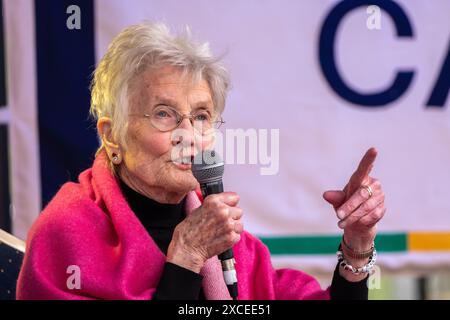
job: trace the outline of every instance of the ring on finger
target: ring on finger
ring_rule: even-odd
[[[369,198],[371,198],[373,195],[373,191],[371,187],[367,185],[362,185],[361,188],[365,188],[363,189],[367,190],[368,194],[369,194]]]

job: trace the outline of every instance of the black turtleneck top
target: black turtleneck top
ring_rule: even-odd
[[[120,186],[127,201],[130,207],[159,248],[162,252],[166,255],[175,228],[185,217],[185,198],[178,204],[162,204],[137,192],[132,189],[122,181],[120,181]],[[159,300],[190,300],[205,299],[201,285],[202,279],[201,275],[172,263],[166,262],[161,278],[155,293],[152,299]]]
[[[178,204],[163,204],[149,198],[135,191],[120,180],[120,186],[125,197],[130,207],[142,224],[162,252],[166,255],[175,228],[185,217],[185,198]],[[199,274],[172,263],[166,262],[158,285],[155,293],[152,299],[159,300],[204,300],[205,298],[201,285],[203,277]],[[366,279],[359,282],[349,282],[339,274],[339,265],[337,265],[333,275],[333,278],[330,290],[331,299],[352,299],[359,300],[368,298],[368,288],[366,284]]]

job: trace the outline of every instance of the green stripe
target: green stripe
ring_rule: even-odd
[[[295,255],[318,254],[334,254],[337,250],[341,239],[341,235],[312,236],[307,235],[303,236],[275,237],[259,237],[268,247],[272,255]],[[403,252],[407,251],[407,233],[386,233],[377,235],[375,242],[376,244],[377,251],[382,252]]]

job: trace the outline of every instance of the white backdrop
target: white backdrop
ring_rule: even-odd
[[[450,198],[446,185],[450,178],[450,119],[448,99],[442,108],[425,108],[447,52],[450,39],[450,1],[397,1],[406,13],[414,31],[414,37],[403,39],[397,38],[393,23],[387,14],[381,13],[381,30],[369,30],[366,25],[368,15],[364,7],[352,11],[341,21],[336,38],[336,61],[342,76],[351,87],[362,92],[376,91],[390,85],[397,70],[415,70],[411,86],[399,99],[381,108],[371,109],[351,104],[341,98],[330,88],[320,68],[318,50],[320,30],[329,11],[339,1],[291,1],[259,0],[203,1],[95,0],[97,61],[101,58],[111,40],[122,28],[145,20],[162,21],[177,30],[188,24],[197,39],[208,41],[216,54],[226,53],[225,62],[231,73],[233,85],[224,115],[227,129],[279,129],[279,172],[270,176],[260,174],[260,165],[227,165],[224,179],[226,189],[239,192],[245,213],[246,228],[255,235],[270,237],[312,235],[338,235],[337,221],[333,211],[322,199],[323,191],[344,186],[366,149],[374,145],[379,151],[373,175],[382,181],[387,198],[388,212],[379,227],[380,233],[450,232]],[[414,268],[450,266],[450,254],[446,251],[429,252],[403,252],[380,255],[380,263],[383,267],[402,270]],[[274,256],[274,264],[326,271],[334,269],[336,257],[329,255]]]

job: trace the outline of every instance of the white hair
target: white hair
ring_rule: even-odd
[[[130,26],[125,29],[114,38],[107,51],[96,68],[91,85],[91,102],[90,113],[97,120],[101,117],[108,117],[112,119],[112,137],[122,148],[126,149],[126,135],[128,124],[128,118],[129,104],[131,92],[130,87],[132,80],[143,71],[156,67],[171,66],[179,67],[186,74],[192,76],[193,81],[204,79],[209,85],[216,114],[221,114],[224,108],[227,94],[230,85],[228,72],[220,62],[220,58],[213,57],[208,43],[198,43],[192,40],[191,33],[188,26],[181,34],[172,35],[168,27],[162,23],[155,23],[145,22],[140,24]],[[99,151],[104,147],[102,142]]]

